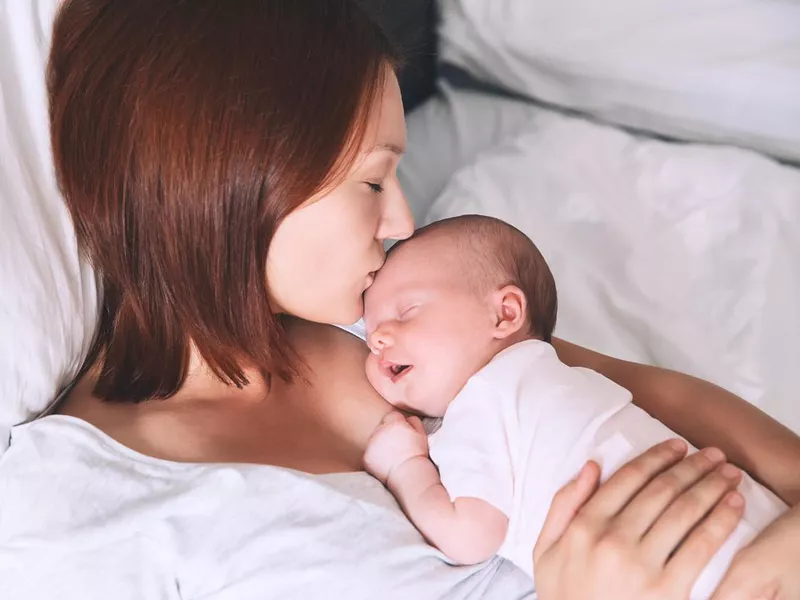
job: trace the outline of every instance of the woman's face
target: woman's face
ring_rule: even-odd
[[[390,73],[367,128],[365,138],[356,161],[339,185],[319,198],[314,198],[289,215],[278,227],[269,250],[267,262],[267,276],[271,295],[281,311],[315,322],[341,324],[349,324],[358,320],[363,314],[362,294],[372,282],[372,275],[384,262],[384,241],[388,239],[404,239],[411,235],[414,228],[413,219],[400,187],[396,170],[406,143],[405,121],[398,82],[394,74]]]

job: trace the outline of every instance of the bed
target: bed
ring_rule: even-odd
[[[554,270],[561,297],[557,335],[616,356],[686,371],[730,388],[800,433],[800,405],[791,378],[800,360],[800,67],[800,4],[779,0],[619,0],[599,4],[590,0],[377,0],[366,2],[410,57],[400,77],[408,115],[408,151],[399,173],[418,224],[461,213],[487,213],[513,222],[535,240]],[[90,269],[78,256],[72,228],[53,178],[48,139],[43,73],[55,0],[0,0],[0,365],[0,454],[5,448],[11,426],[37,415],[73,376],[89,345],[96,318],[99,293]]]

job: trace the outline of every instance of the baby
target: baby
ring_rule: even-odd
[[[392,412],[373,434],[364,458],[367,470],[389,487],[408,516],[427,540],[457,563],[481,562],[498,552],[532,575],[532,551],[555,493],[591,458],[601,465],[604,478],[634,456],[675,434],[631,403],[631,393],[591,370],[564,366],[549,343],[556,321],[557,299],[554,279],[540,252],[522,232],[497,219],[472,215],[441,221],[419,230],[412,238],[395,246],[365,297],[365,325],[371,354],[366,363],[367,376],[376,390],[396,408],[431,417],[443,417],[440,428],[427,439],[419,419]],[[709,598],[730,563],[732,555],[787,507],[773,494],[744,474],[739,489],[747,503],[743,521],[694,586],[691,598]]]

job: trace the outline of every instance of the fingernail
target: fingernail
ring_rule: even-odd
[[[585,463],[576,476],[573,481],[578,481],[584,479],[588,476],[590,469],[591,463],[592,461]]]
[[[669,447],[674,450],[680,452],[684,452],[687,448],[686,443],[680,439],[674,439],[669,442]]]
[[[714,463],[720,462],[725,459],[724,453],[720,450],[716,448],[707,448],[703,451],[705,456]]]
[[[579,471],[572,480],[572,482],[576,482],[582,478],[585,474],[587,470],[588,464],[588,463],[583,465]]]
[[[727,496],[725,503],[730,506],[736,508],[741,507],[744,503],[743,497],[738,493],[732,493]]]
[[[725,478],[730,479],[738,479],[740,475],[740,470],[733,465],[728,463],[721,467],[720,472]]]

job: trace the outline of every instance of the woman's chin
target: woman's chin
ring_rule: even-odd
[[[331,311],[331,319],[326,322],[339,325],[351,325],[356,323],[363,317],[364,307],[363,299],[360,294],[354,301],[347,303],[343,302],[339,310]]]

